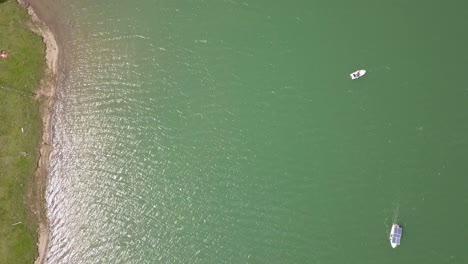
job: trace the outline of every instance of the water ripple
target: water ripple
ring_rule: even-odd
[[[73,30],[74,37],[71,41],[71,68],[67,78],[61,85],[53,127],[54,135],[50,182],[47,191],[51,231],[47,263],[248,263],[257,250],[276,252],[260,262],[273,262],[279,254],[293,254],[295,249],[279,242],[284,239],[302,241],[300,234],[292,229],[286,231],[281,228],[281,215],[291,215],[288,205],[278,197],[272,201],[266,195],[280,192],[281,179],[272,182],[270,177],[265,177],[269,172],[256,168],[256,162],[270,163],[268,158],[256,155],[257,149],[265,147],[265,136],[249,137],[252,127],[268,124],[267,120],[253,120],[245,106],[254,102],[246,102],[236,88],[243,86],[241,73],[227,73],[216,68],[221,64],[230,63],[222,56],[236,44],[209,39],[205,36],[184,36],[173,29],[174,25],[163,22],[153,36],[143,21],[133,20],[102,4],[96,3],[94,8],[74,2],[71,13],[83,15]],[[212,61],[201,54],[213,45],[220,45],[219,55]],[[251,47],[241,47],[229,54],[252,57]],[[257,100],[263,113],[268,113],[271,103]],[[308,218],[307,212],[302,212],[299,217]],[[183,19],[183,12],[173,11]],[[257,244],[264,248],[250,248]],[[237,243],[246,240],[250,243]],[[278,205],[272,208],[272,202]]]

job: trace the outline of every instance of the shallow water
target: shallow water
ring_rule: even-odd
[[[465,245],[468,196],[466,192],[468,109],[468,81],[465,77],[468,37],[466,33],[467,3],[445,5],[432,1],[422,6],[404,1],[362,2],[295,1],[288,4],[265,1],[91,1],[57,2],[70,31],[67,76],[62,76],[54,123],[54,134],[50,181],[47,193],[51,230],[48,263],[462,263],[468,262]],[[402,246],[394,250],[389,246],[388,233],[393,222],[403,225]],[[362,78],[351,82],[348,73],[363,68],[369,72]]]

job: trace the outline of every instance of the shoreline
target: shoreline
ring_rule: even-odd
[[[43,133],[39,145],[39,155],[32,185],[27,191],[27,202],[37,222],[38,226],[37,256],[34,263],[39,264],[45,263],[47,253],[49,238],[49,225],[47,213],[46,192],[49,168],[49,157],[52,150],[51,137],[51,122],[56,95],[58,71],[59,49],[55,36],[47,25],[40,19],[31,5],[24,0],[17,0],[18,4],[26,9],[30,17],[29,28],[36,34],[41,36],[46,47],[46,54],[45,58],[47,67],[46,67],[44,76],[35,92],[35,99],[41,102],[40,111]]]

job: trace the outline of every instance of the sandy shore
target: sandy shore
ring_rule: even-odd
[[[30,24],[31,30],[42,37],[46,47],[46,56],[47,66],[45,77],[41,82],[37,89],[35,98],[41,102],[41,114],[43,122],[43,133],[40,145],[40,154],[38,162],[38,166],[35,173],[34,181],[27,193],[27,197],[30,208],[39,223],[38,238],[37,247],[38,245],[38,255],[34,263],[40,264],[45,262],[47,252],[49,236],[49,228],[47,216],[47,208],[45,194],[47,183],[49,160],[51,150],[51,119],[55,100],[57,79],[58,68],[59,48],[54,35],[48,26],[40,20],[33,8],[24,0],[17,0],[19,4],[26,8],[31,17]]]

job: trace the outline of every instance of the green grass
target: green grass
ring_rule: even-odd
[[[45,48],[40,37],[30,32],[26,22],[29,18],[25,10],[18,5],[14,0],[0,2],[0,49],[7,50],[10,55],[8,59],[0,59],[0,86],[5,86],[26,92],[26,94],[0,88],[0,263],[32,263],[37,253],[36,243],[37,239],[37,224],[31,214],[26,199],[26,189],[32,181],[37,164],[39,139],[42,133],[39,109],[40,103],[32,97],[27,95],[33,93],[44,74],[45,60],[44,62]],[[21,224],[12,225],[21,221]],[[23,156],[24,151],[27,155]]]

